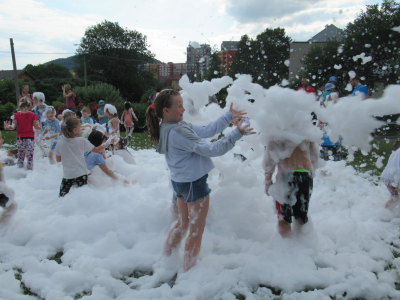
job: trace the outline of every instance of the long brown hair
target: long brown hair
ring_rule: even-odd
[[[73,117],[71,117],[66,119],[64,124],[62,124],[61,129],[61,131],[65,138],[74,138],[75,136],[73,130],[78,127],[80,123],[79,120]]]
[[[154,105],[148,106],[146,113],[146,121],[151,142],[158,145],[160,136],[160,121],[163,117],[163,111],[164,107],[171,108],[173,101],[173,96],[179,96],[180,94],[179,92],[172,90],[165,90],[158,94],[158,95],[154,101]]]

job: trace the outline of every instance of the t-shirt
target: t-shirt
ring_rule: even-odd
[[[85,120],[82,116],[81,121],[81,123],[85,123],[87,124],[94,125],[93,121],[91,117],[89,117],[86,119]]]
[[[392,153],[389,158],[388,163],[381,176],[382,181],[384,179],[389,180],[396,184],[397,185],[399,185],[400,181],[400,149],[395,150],[397,151],[392,152]]]
[[[97,112],[98,115],[104,115],[101,119],[100,117],[99,119],[99,123],[102,124],[108,124],[108,120],[109,122],[108,116],[107,116],[103,114],[105,113],[103,109],[98,109]]]
[[[75,105],[75,95],[72,91],[71,94],[72,92],[72,96],[68,98],[64,98],[66,99],[66,106],[68,109],[77,107]]]
[[[324,103],[325,103],[329,95],[333,93],[332,91],[327,91],[329,92],[324,92],[321,96],[320,100]]]
[[[44,107],[40,108],[37,106],[35,106],[32,110],[32,112],[36,114],[38,118],[39,122],[43,123],[42,124],[46,121],[42,120],[43,113],[45,112],[45,111],[47,107],[47,105],[43,104],[43,106]]]
[[[14,120],[17,121],[17,138],[28,137],[34,138],[33,123],[34,121],[39,119],[35,113],[30,112],[24,113],[18,112],[14,114]]]
[[[57,143],[55,150],[55,156],[61,156],[63,168],[63,177],[66,179],[71,179],[86,175],[90,173],[87,167],[84,156],[84,151],[91,151],[94,147],[87,139],[80,137],[73,138],[66,138],[60,139]]]
[[[55,119],[51,122],[50,122],[46,119],[44,123],[44,125],[43,129],[47,129],[48,133],[46,134],[50,135],[54,135],[61,132],[61,129],[59,121],[56,119]],[[52,145],[58,141],[59,139],[59,137],[57,137],[50,140]]]
[[[307,92],[305,93],[314,93],[316,96],[316,91],[313,87],[309,86],[306,90],[304,87],[301,87],[297,90],[303,90]]]
[[[363,85],[359,85],[359,86],[355,88],[352,94],[354,96],[356,96],[360,94],[361,92],[363,99],[365,99],[365,95],[369,95],[368,89]]]
[[[106,165],[105,159],[104,158],[101,154],[97,153],[89,152],[86,151],[84,154],[85,159],[86,163],[88,169],[91,170],[96,166],[100,164],[101,165]]]

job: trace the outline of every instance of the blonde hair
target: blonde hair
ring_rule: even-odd
[[[76,137],[73,131],[75,129],[79,126],[80,122],[78,119],[71,117],[69,118],[67,118],[61,127],[61,131],[65,138],[72,138]]]
[[[30,108],[31,102],[31,101],[27,96],[26,98],[25,96],[21,98],[18,103],[18,107],[21,109],[28,108]]]
[[[69,84],[65,84],[64,86],[65,90],[70,91],[71,90],[71,86]]]
[[[87,107],[85,107],[81,109],[82,114],[84,112],[90,114],[91,114],[91,112],[89,108]]]
[[[163,111],[164,107],[171,108],[173,101],[173,96],[178,96],[181,94],[174,90],[165,90],[158,94],[158,95],[154,101],[154,110],[151,105],[147,108],[146,115],[146,121],[151,142],[158,145],[160,136],[160,121],[163,117]]]
[[[65,123],[67,119],[73,117],[75,113],[71,111],[66,111],[68,112],[63,113],[63,120]]]

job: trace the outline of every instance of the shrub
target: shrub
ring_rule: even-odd
[[[10,102],[9,102],[4,105],[0,105],[0,123],[3,129],[4,125],[3,126],[4,121],[9,120],[11,120],[11,116],[13,115],[15,110],[16,110],[17,106]]]
[[[134,131],[136,132],[140,132],[144,130],[142,127],[146,124],[146,119],[145,114],[148,107],[148,104],[146,103],[132,103],[132,109],[133,109],[135,114],[138,119],[138,121],[136,124]]]

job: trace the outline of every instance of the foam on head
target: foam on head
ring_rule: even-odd
[[[45,95],[41,92],[34,92],[33,94],[33,98],[38,100],[40,102],[44,103],[45,101]]]
[[[113,115],[117,114],[117,110],[116,107],[110,104],[106,104],[104,110],[104,111],[108,111],[109,113]]]

